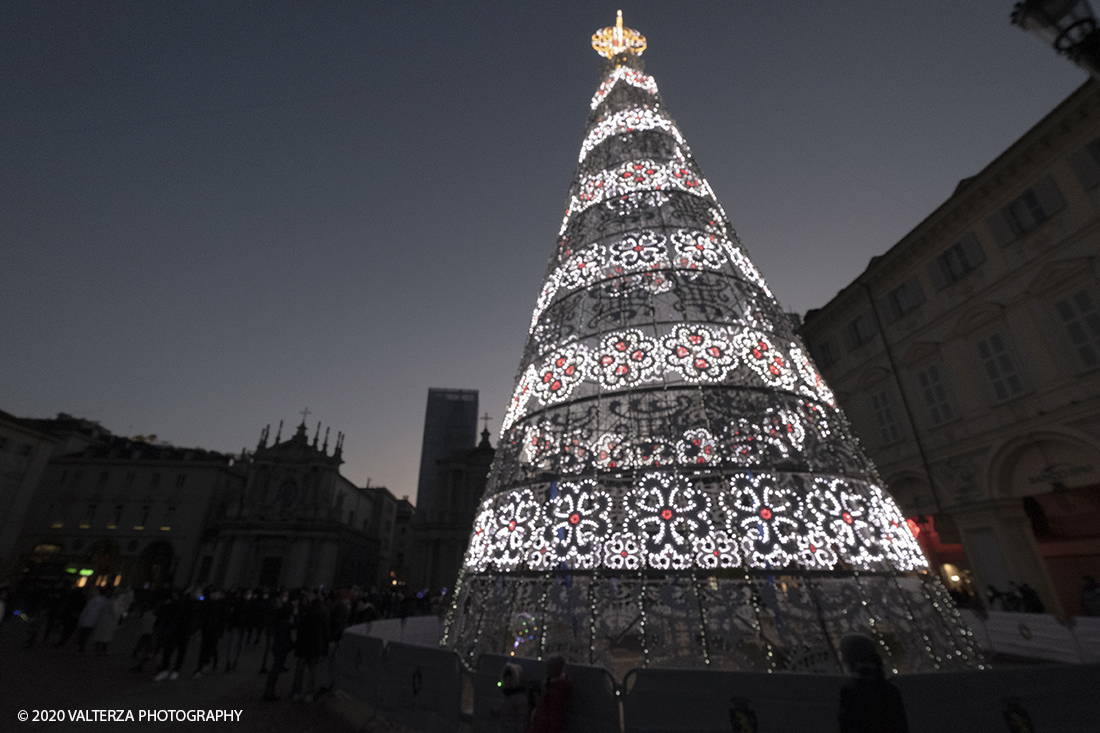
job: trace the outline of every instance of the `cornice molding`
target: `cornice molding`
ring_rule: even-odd
[[[857,390],[862,392],[884,381],[889,378],[890,374],[889,370],[880,366],[872,366],[861,373],[857,380]]]
[[[1026,289],[1029,294],[1037,297],[1065,286],[1087,278],[1093,274],[1093,257],[1080,257],[1076,258],[1056,260],[1049,262],[1041,268]]]
[[[1004,305],[990,302],[982,302],[968,307],[956,321],[953,332],[956,336],[964,336],[991,322],[1004,319]]]
[[[940,350],[940,346],[938,343],[929,341],[919,341],[910,345],[901,358],[899,363],[903,366],[910,367],[933,358],[939,354]]]

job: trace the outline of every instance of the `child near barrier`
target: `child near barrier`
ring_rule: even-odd
[[[547,677],[544,683],[542,693],[533,715],[530,733],[563,733],[567,710],[573,689],[572,681],[564,674],[565,660],[563,656],[556,654],[547,658]]]
[[[529,704],[527,690],[521,682],[522,668],[518,665],[509,663],[504,665],[499,683],[503,701],[501,705],[492,712],[499,720],[501,733],[527,733],[531,717],[531,710]]]

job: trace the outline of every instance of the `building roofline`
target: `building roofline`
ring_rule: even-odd
[[[818,308],[808,310],[804,318],[804,324],[825,314],[838,301],[846,300],[856,287],[868,280],[872,273],[888,268],[901,253],[918,242],[949,213],[968,199],[978,196],[984,197],[989,184],[1000,184],[1000,176],[1008,166],[1029,148],[1037,143],[1055,127],[1073,109],[1092,96],[1100,96],[1100,82],[1090,77],[1069,95],[977,173],[960,181],[951,195],[882,254],[873,256],[866,267],[855,278],[828,301]]]

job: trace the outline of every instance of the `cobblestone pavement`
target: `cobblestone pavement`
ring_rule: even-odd
[[[179,680],[154,682],[151,664],[143,675],[129,671],[134,662],[129,656],[137,640],[136,619],[127,619],[120,628],[106,656],[96,656],[89,645],[88,653],[78,654],[71,640],[68,648],[57,649],[53,644],[25,649],[26,629],[22,622],[9,620],[0,630],[0,733],[94,731],[210,731],[223,730],[227,733],[247,733],[251,731],[293,731],[297,733],[342,733],[354,731],[396,731],[401,730],[369,715],[370,711],[341,693],[326,696],[310,704],[288,700],[293,674],[281,674],[276,690],[281,699],[269,703],[261,700],[266,675],[258,674],[263,643],[245,648],[236,671],[193,678],[198,656],[198,633],[193,636]],[[140,710],[241,710],[239,721],[211,722],[138,722]],[[131,710],[135,722],[69,722],[70,711]],[[66,722],[20,722],[19,713],[26,710],[32,718],[35,710],[63,711]],[[219,651],[224,669],[225,639]],[[293,656],[286,663],[293,669]]]

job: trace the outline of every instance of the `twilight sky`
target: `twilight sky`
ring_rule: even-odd
[[[317,419],[347,433],[344,475],[414,497],[427,388],[478,388],[495,437],[512,385],[531,313],[561,219],[600,65],[588,38],[622,7],[626,24],[648,36],[645,61],[711,185],[771,288],[788,311],[819,307],[949,196],[959,179],[975,174],[1085,80],[1085,74],[1009,22],[1011,1],[829,2],[461,2],[1,1],[0,6],[0,409],[23,416],[49,416],[62,411],[99,421],[118,435],[154,434],[177,445],[232,451],[254,446],[263,425],[286,419],[285,437],[308,405],[311,433]]]

